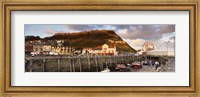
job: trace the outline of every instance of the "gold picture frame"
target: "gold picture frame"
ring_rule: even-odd
[[[127,97],[131,96],[138,97],[166,97],[170,96],[179,97],[200,97],[200,78],[198,74],[200,74],[199,65],[200,55],[199,50],[200,49],[199,45],[200,37],[198,33],[200,30],[199,21],[200,23],[200,14],[199,10],[200,10],[199,6],[200,4],[199,0],[165,0],[164,1],[160,0],[152,0],[148,1],[144,0],[96,0],[93,1],[89,0],[76,0],[72,1],[68,0],[56,0],[56,2],[52,0],[45,0],[38,2],[34,0],[5,0],[1,3],[2,9],[1,16],[1,28],[0,33],[1,31],[0,37],[1,35],[0,47],[1,55],[0,59],[1,64],[0,71],[1,75],[0,76],[1,82],[0,86],[1,90],[1,96],[10,97],[16,97],[14,96],[23,97],[42,97],[52,97],[57,96],[61,97],[68,96],[93,96],[97,97],[100,96],[123,97]],[[66,87],[50,87],[52,86],[46,87],[35,87],[33,86],[29,87],[11,86],[11,58],[10,60],[11,54],[11,41],[10,37],[11,27],[11,11],[17,11],[44,10],[48,11],[71,10],[108,10],[125,11],[129,10],[152,11],[152,10],[159,11],[185,11],[185,10],[189,11],[190,21],[190,52],[190,82],[190,86],[172,86],[168,87],[160,86],[152,87],[154,86],[148,87],[144,86],[140,87],[136,86],[132,87],[70,87],[72,86]]]

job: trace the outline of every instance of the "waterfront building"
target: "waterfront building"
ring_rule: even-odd
[[[117,55],[116,46],[116,45],[112,43],[107,43],[109,44],[105,44],[92,48],[91,52],[92,54],[101,55]]]

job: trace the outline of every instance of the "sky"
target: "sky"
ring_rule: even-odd
[[[25,36],[33,35],[34,36],[39,36],[42,38],[53,35],[56,33],[62,33],[60,32],[67,33],[73,33],[82,31],[97,30],[114,30],[116,34],[117,34],[126,42],[132,47],[137,50],[141,49],[144,42],[150,42],[154,44],[156,50],[168,50],[172,51],[174,50],[175,38],[175,25],[173,24],[135,24],[131,25],[131,24],[126,25],[108,24],[83,24],[38,24],[25,24],[24,27]]]

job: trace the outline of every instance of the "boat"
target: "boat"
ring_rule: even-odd
[[[115,68],[118,69],[123,69],[128,68],[123,64],[118,64],[118,66],[117,64]]]
[[[125,72],[130,71],[130,67],[126,66],[128,65],[122,64],[117,64],[115,68],[115,71]]]
[[[132,68],[137,69],[142,68],[142,64],[139,62],[133,62],[132,64]]]
[[[110,72],[110,70],[107,66],[107,68],[104,68],[104,70],[100,72]]]

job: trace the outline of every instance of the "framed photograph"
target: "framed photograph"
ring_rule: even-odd
[[[183,2],[177,1],[172,2],[152,1],[145,2],[139,1],[125,1],[119,0],[111,2],[112,1],[67,1],[53,2],[49,0],[37,2],[32,1],[28,2],[15,2],[5,1],[1,3],[2,7],[2,15],[1,52],[1,77],[2,81],[1,88],[3,90],[1,94],[5,96],[8,95],[15,96],[15,94],[19,94],[23,96],[27,96],[27,94],[36,94],[46,96],[50,96],[54,94],[69,96],[124,96],[133,96],[140,97],[149,93],[154,97],[156,95],[160,97],[175,95],[173,96],[199,97],[199,79],[198,74],[200,73],[199,68],[198,53],[199,47],[198,43],[199,35],[199,1],[193,1],[187,0]]]

